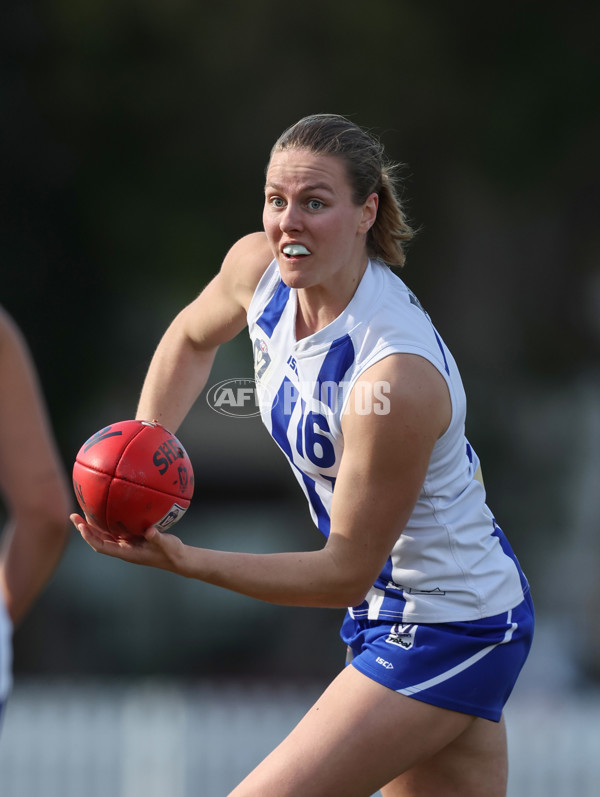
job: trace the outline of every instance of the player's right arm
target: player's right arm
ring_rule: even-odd
[[[246,325],[246,313],[257,284],[273,257],[264,233],[256,233],[243,237],[229,250],[218,273],[196,298],[177,315],[164,334],[153,356],[143,385],[136,415],[140,420],[157,420],[172,432],[176,431],[206,384],[218,347],[238,334]]]

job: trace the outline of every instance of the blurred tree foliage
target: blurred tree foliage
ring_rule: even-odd
[[[514,406],[507,397],[533,382],[552,386],[596,366],[600,336],[599,218],[600,62],[597,45],[600,5],[589,2],[539,4],[528,0],[489,7],[473,0],[452,4],[442,0],[307,1],[292,5],[263,0],[202,3],[191,0],[50,0],[4,0],[0,29],[2,193],[0,221],[0,299],[22,324],[38,362],[66,459],[98,424],[132,412],[145,367],[162,330],[179,307],[200,291],[235,238],[261,226],[263,172],[271,144],[283,128],[303,115],[323,111],[343,113],[382,136],[391,157],[407,164],[405,193],[409,215],[422,231],[412,246],[404,276],[420,296],[460,361],[473,400],[473,424],[498,473],[516,455],[510,443]],[[518,471],[505,487],[512,493]]]
[[[115,312],[126,328],[127,307],[150,309],[165,292],[173,298],[164,311],[155,307],[158,327],[183,300],[196,292],[217,267],[224,250],[238,235],[260,226],[262,172],[271,143],[283,127],[305,113],[325,110],[345,113],[381,133],[392,156],[408,162],[410,211],[425,230],[423,249],[415,245],[415,258],[424,272],[413,277],[421,286],[437,279],[442,259],[447,273],[456,239],[447,225],[460,192],[451,182],[479,177],[478,193],[501,197],[507,223],[527,237],[527,227],[547,217],[562,249],[550,275],[529,251],[526,262],[537,288],[548,278],[563,291],[577,273],[589,267],[583,251],[594,233],[598,194],[598,109],[597,4],[575,4],[567,14],[560,4],[513,3],[493,12],[472,1],[460,4],[375,1],[369,4],[307,1],[300,9],[266,0],[213,4],[128,0],[78,3],[65,0],[44,4],[6,0],[2,30],[3,145],[5,210],[2,216],[3,297],[35,332],[38,321],[50,346],[56,333],[85,368],[83,323],[98,328]],[[550,326],[554,308],[541,301],[540,312]],[[533,325],[545,339],[546,326],[537,317]],[[514,241],[524,255],[528,240]]]

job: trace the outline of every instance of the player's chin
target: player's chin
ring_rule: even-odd
[[[300,289],[308,287],[312,284],[311,277],[301,266],[297,266],[293,264],[287,263],[280,267],[280,275],[283,282],[287,287],[294,289]]]

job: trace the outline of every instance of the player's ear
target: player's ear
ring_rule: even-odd
[[[379,197],[377,193],[371,193],[362,207],[362,212],[359,224],[359,233],[367,233],[370,228],[372,227],[375,222],[377,214],[379,202]]]

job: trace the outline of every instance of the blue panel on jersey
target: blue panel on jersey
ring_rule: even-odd
[[[305,486],[307,497],[317,517],[317,524],[320,531],[327,537],[330,530],[330,519],[327,511],[317,492],[315,481],[302,472],[294,462],[292,449],[288,437],[288,429],[291,417],[299,397],[299,392],[286,376],[283,381],[271,407],[271,435],[288,458],[292,466],[299,471]],[[299,444],[299,453],[302,453],[301,441]]]
[[[443,344],[436,331],[434,327],[433,329],[434,335],[442,354],[444,361],[446,373],[450,375],[450,373]],[[420,309],[426,316],[431,323],[429,315],[425,310],[416,296],[409,289],[409,299],[412,304]]]
[[[381,590],[384,594],[384,598],[382,603],[377,612],[377,619],[384,620],[401,620],[405,604],[404,590],[400,585],[396,586],[389,586],[394,583],[392,577],[393,565],[392,558],[389,556],[384,567],[373,585],[375,589]],[[369,604],[366,599],[360,604],[351,608],[356,619],[367,617],[369,612]]]
[[[287,433],[292,413],[299,397],[299,393],[297,389],[286,376],[285,377],[273,402],[271,408],[271,433],[273,438],[285,453],[293,465],[293,456]]]
[[[289,296],[290,288],[281,281],[280,282],[274,294],[268,303],[263,312],[256,322],[263,330],[267,335],[271,336],[281,317]]]
[[[305,409],[306,405],[305,401],[301,398],[300,412],[300,416],[299,421],[297,426],[296,443],[296,449],[300,456],[304,456],[303,431],[303,426]]]
[[[529,587],[528,582],[522,570],[515,554],[503,531],[497,524],[496,519],[493,520],[494,528],[493,535],[498,539],[501,547],[505,555],[509,557],[514,563],[518,571],[524,594],[528,593]]]
[[[330,518],[316,490],[315,481],[302,472],[302,478],[305,485],[308,498],[313,509],[317,517],[317,524],[320,531],[327,538],[330,532]]]
[[[445,371],[449,376],[450,372],[443,344],[437,333],[434,328],[434,334],[437,342],[442,354],[444,361]]]
[[[332,391],[329,387],[340,384],[355,358],[354,346],[350,337],[347,333],[346,335],[333,341],[324,359],[319,372],[315,389],[318,397],[334,411],[337,398],[337,390]],[[327,382],[327,387],[322,387]]]
[[[379,579],[387,586],[388,583],[392,582],[392,575],[393,565],[392,558],[389,556],[384,567],[380,574]]]
[[[470,463],[473,464],[473,451],[471,446],[467,441],[466,446],[466,453]]]

